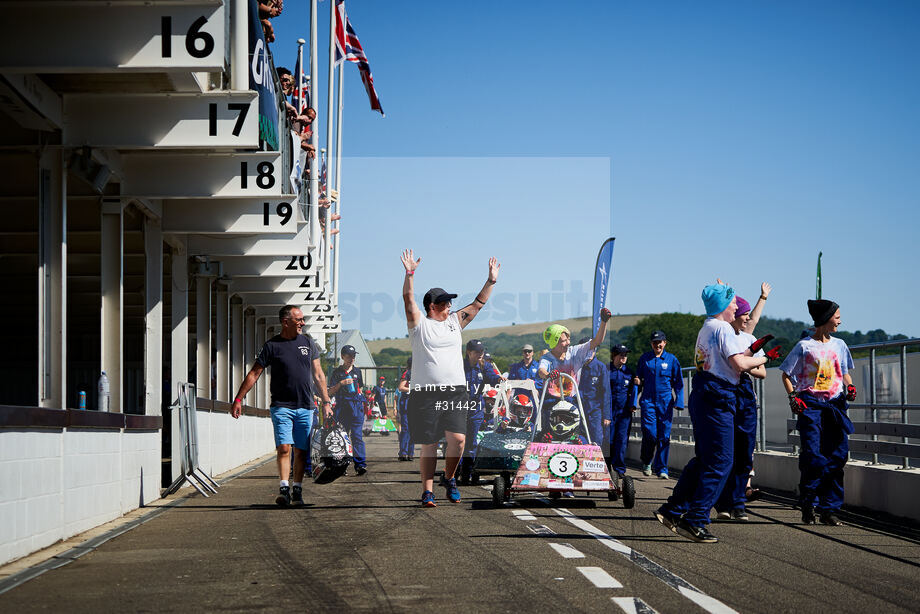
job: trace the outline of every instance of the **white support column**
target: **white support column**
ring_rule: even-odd
[[[171,264],[171,348],[170,403],[178,397],[178,384],[189,381],[189,328],[188,305],[189,283],[187,245],[185,237],[178,239],[181,244],[179,248],[174,247],[172,251]],[[171,479],[176,479],[181,473],[181,465],[182,441],[180,437],[179,415],[177,411],[172,411],[169,418],[171,425]]]
[[[211,382],[211,318],[212,314],[211,297],[211,285],[213,277],[209,274],[210,270],[205,263],[200,263],[196,277],[196,343],[197,347],[196,360],[196,386],[198,398],[212,399]]]
[[[216,328],[215,333],[216,355],[216,389],[212,397],[217,400],[226,402],[230,400],[230,383],[229,379],[230,367],[229,328],[229,299],[226,284],[219,281],[215,284],[215,298]]]
[[[229,393],[232,400],[245,374],[244,340],[245,334],[242,300],[237,296],[233,296],[230,300],[230,359],[231,369]]]
[[[262,393],[268,376],[263,372],[262,376],[258,379],[255,388],[250,394],[251,405],[261,408],[265,408],[262,402]],[[264,318],[254,318],[254,327],[253,331],[254,347],[261,348],[264,344]]]
[[[122,412],[123,352],[123,205],[120,199],[103,199],[101,206],[101,238],[100,243],[101,265],[101,370],[106,372],[110,388],[110,405],[104,409],[108,411]]]
[[[145,264],[145,342],[144,374],[145,380],[145,415],[162,415],[163,367],[163,249],[162,232],[159,220],[144,218]]]
[[[40,407],[63,408],[67,407],[66,360],[67,323],[66,316],[67,285],[66,281],[67,263],[67,243],[66,222],[67,210],[66,187],[66,172],[63,160],[63,151],[53,149],[42,154],[39,169],[39,229],[38,330],[38,403]]]

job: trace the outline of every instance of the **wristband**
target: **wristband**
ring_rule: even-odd
[[[243,399],[239,397],[238,397],[234,399],[234,402],[240,402],[242,405]]]
[[[484,306],[486,303],[480,299],[479,300],[478,294],[476,298],[474,298],[475,303],[476,302],[480,302],[479,303]]]
[[[328,401],[323,401],[322,405],[331,405],[331,401],[327,400]]]
[[[411,276],[414,275],[414,271],[407,271],[406,274],[407,276]]]
[[[761,295],[760,298],[761,300],[766,301],[768,297],[767,297],[763,295]]]

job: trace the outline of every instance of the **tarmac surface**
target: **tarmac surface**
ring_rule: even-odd
[[[920,531],[858,514],[845,514],[845,527],[807,526],[780,495],[749,504],[750,523],[713,523],[711,529],[721,540],[714,545],[692,543],[664,529],[651,514],[668,495],[675,482],[636,473],[637,503],[631,511],[598,495],[554,502],[535,496],[517,498],[502,508],[493,508],[490,491],[480,486],[461,487],[463,502],[451,505],[437,487],[438,508],[419,507],[418,461],[396,462],[396,437],[369,436],[369,474],[359,477],[348,475],[329,485],[305,484],[306,507],[282,509],[273,504],[278,489],[273,461],[224,482],[218,494],[208,498],[185,493],[156,503],[174,505],[70,562],[0,594],[1,611],[132,612],[226,611],[403,612],[437,608],[467,612],[575,611],[586,612],[909,612],[920,612]]]

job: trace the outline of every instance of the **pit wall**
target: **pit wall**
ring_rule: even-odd
[[[162,417],[102,412],[21,407],[0,407],[0,566],[115,519],[160,498],[161,489],[169,485],[161,483]],[[272,427],[267,411],[247,408],[237,421],[230,417],[227,404],[200,402],[198,411],[199,467],[214,477],[274,451]]]

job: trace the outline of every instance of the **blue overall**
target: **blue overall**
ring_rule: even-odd
[[[399,440],[399,456],[406,456],[410,457],[414,456],[414,446],[411,442],[409,427],[408,410],[409,392],[401,393],[397,402],[397,409],[400,423]],[[409,382],[411,377],[411,371],[407,369],[400,379]]]
[[[363,427],[365,419],[364,400],[363,396],[360,392],[363,382],[360,371],[354,366],[348,374],[341,365],[332,371],[329,380],[329,387],[333,387],[342,380],[352,376],[354,381],[355,392],[350,392],[347,385],[343,385],[335,395],[336,401],[335,416],[338,423],[349,432],[353,449],[354,464],[356,468],[366,467],[365,446],[363,438]]]
[[[624,365],[618,369],[611,367],[610,372],[611,410],[611,422],[608,435],[610,443],[609,455],[611,468],[620,475],[625,475],[626,469],[625,461],[630,427],[632,419],[637,387],[631,382],[634,376],[632,370]]]
[[[606,365],[594,357],[583,365],[579,379],[579,390],[587,422],[587,430],[590,436],[591,442],[605,449],[608,443],[602,420],[610,420],[610,390],[609,371]]]
[[[386,398],[386,387],[379,385],[374,388],[375,402],[379,407],[381,412],[382,416],[387,417]]]
[[[811,506],[817,496],[816,510],[820,513],[836,512],[842,506],[844,498],[843,475],[848,453],[848,435],[854,433],[854,427],[846,413],[848,406],[844,393],[832,399],[826,400],[801,391],[798,395],[809,407],[798,416],[797,427],[801,442],[799,465],[801,476],[799,487],[801,504]]]
[[[681,515],[691,526],[698,527],[708,525],[710,521],[710,510],[721,492],[732,469],[734,417],[737,404],[737,386],[705,371],[698,371],[694,377],[689,403],[695,441],[695,457],[688,462],[664,508],[675,515]]]
[[[461,476],[466,478],[470,476],[478,447],[477,435],[484,420],[484,411],[482,401],[484,384],[497,385],[500,381],[500,377],[488,362],[482,369],[477,362],[471,366],[465,357],[464,367],[471,405],[467,415],[467,424],[464,450],[461,468]]]
[[[642,391],[639,405],[641,409],[643,439],[640,456],[643,465],[650,465],[653,473],[667,473],[671,427],[674,409],[683,409],[683,383],[680,364],[674,355],[664,351],[659,358],[652,352],[646,352],[640,357],[635,374],[641,379]],[[672,394],[672,388],[676,394],[676,401]]]
[[[531,360],[530,366],[524,366],[523,361],[520,361],[511,365],[508,372],[508,379],[513,380],[522,380],[529,379],[534,381],[537,392],[537,398],[534,402],[538,401],[540,391],[542,390],[543,382],[538,376],[539,364],[539,360]],[[520,389],[515,389],[514,395],[525,392]]]
[[[715,505],[717,512],[725,512],[735,509],[744,510],[746,501],[745,492],[753,464],[753,453],[756,442],[757,412],[757,401],[750,375],[741,373],[737,396],[738,400],[734,420],[734,456],[732,470]]]

